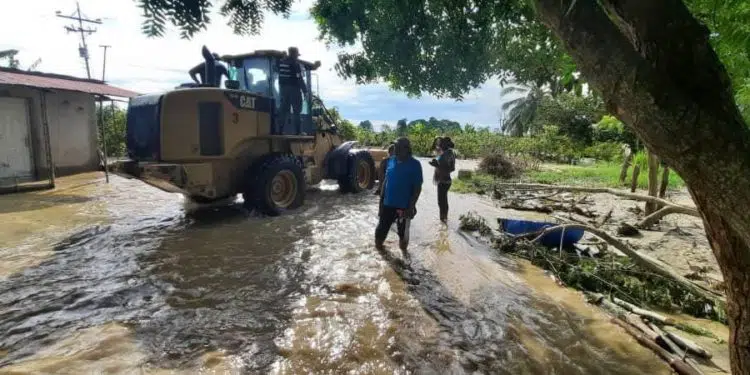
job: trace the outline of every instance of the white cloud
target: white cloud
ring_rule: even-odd
[[[319,83],[323,99],[337,105],[345,116],[380,118],[377,122],[395,123],[398,118],[444,117],[453,112],[457,121],[474,122],[490,125],[497,123],[497,111],[500,105],[499,87],[496,82],[490,82],[483,88],[470,93],[459,106],[451,100],[441,100],[428,96],[418,99],[408,99],[405,95],[389,91],[384,85],[370,86],[358,86],[337,76],[333,68],[336,61],[336,50],[330,50],[319,40],[317,26],[307,13],[314,0],[296,2],[290,19],[267,15],[261,36],[243,37],[235,35],[218,14],[214,14],[209,28],[189,41],[180,39],[176,31],[172,30],[164,38],[148,39],[141,32],[141,12],[133,0],[80,0],[81,10],[88,18],[102,18],[103,25],[84,25],[96,28],[97,32],[87,37],[93,78],[101,78],[103,50],[98,46],[105,44],[113,46],[107,52],[106,79],[112,84],[144,93],[167,90],[181,83],[190,81],[187,71],[201,61],[200,48],[205,44],[213,51],[222,54],[240,53],[258,49],[284,49],[293,45],[298,46],[305,60],[321,60],[322,66],[317,72],[318,78],[313,80],[313,88]],[[79,34],[65,32],[64,27],[75,21],[55,17],[55,11],[59,10],[66,15],[71,14],[76,8],[76,0],[33,0],[14,3],[13,9],[0,14],[0,49],[11,48],[18,49],[22,66],[28,65],[38,58],[43,60],[37,70],[86,77],[83,61],[78,55]],[[426,113],[436,108],[456,108],[445,115]],[[390,108],[380,108],[380,103],[386,100],[392,103]],[[398,113],[393,113],[394,100],[400,105]]]

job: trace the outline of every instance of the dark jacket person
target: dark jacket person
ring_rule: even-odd
[[[410,220],[416,216],[416,204],[420,194],[423,177],[421,163],[413,157],[409,140],[403,137],[397,140],[394,147],[394,156],[387,160],[384,184],[381,189],[383,198],[379,215],[379,221],[375,233],[375,247],[382,251],[384,242],[393,223],[397,221],[397,231],[399,238],[399,246],[405,256],[409,241],[409,230]]]
[[[190,77],[198,84],[209,85],[215,87],[220,87],[222,75],[230,78],[227,68],[220,62],[219,55],[215,53],[211,54],[205,46],[202,49],[202,54],[205,61],[192,68],[189,72]]]
[[[296,134],[301,133],[301,113],[303,94],[307,91],[300,66],[299,58],[299,50],[295,47],[289,47],[288,52],[288,56],[278,62],[280,101],[280,105],[279,118],[280,124],[276,126],[279,133],[283,133],[283,127],[286,123],[291,109],[292,123]]]
[[[438,147],[438,156],[429,163],[435,168],[433,179],[437,186],[438,203],[440,215],[440,219],[443,223],[447,221],[448,207],[448,192],[452,183],[451,172],[455,171],[455,153],[453,149],[454,145],[452,141],[448,136],[440,139]]]

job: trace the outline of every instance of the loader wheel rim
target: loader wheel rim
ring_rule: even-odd
[[[371,169],[368,162],[365,160],[359,160],[357,167],[357,182],[359,187],[363,189],[368,188],[371,177]]]
[[[282,208],[290,206],[293,202],[297,193],[297,181],[292,171],[284,170],[277,173],[272,180],[271,187],[271,199],[275,205]]]

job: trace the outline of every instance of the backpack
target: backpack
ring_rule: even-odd
[[[449,170],[449,172],[454,172],[455,170],[455,154],[452,149],[448,150],[445,154],[448,160]]]

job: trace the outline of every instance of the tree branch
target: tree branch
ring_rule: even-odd
[[[699,216],[695,214],[695,210],[688,208],[680,206],[676,206],[666,206],[647,216],[635,225],[636,227],[644,229],[650,227],[656,223],[662,218],[667,215],[676,213],[680,214],[684,214],[694,216]]]

